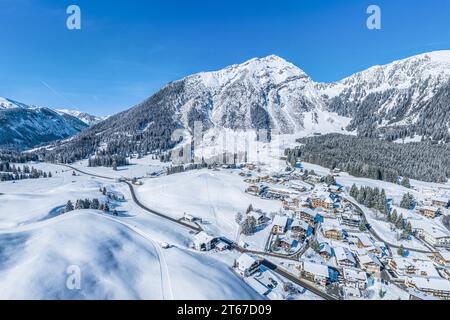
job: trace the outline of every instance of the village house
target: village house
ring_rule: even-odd
[[[365,272],[361,270],[350,268],[343,268],[343,279],[345,286],[355,288],[357,288],[361,290],[365,290],[367,288],[368,280],[366,272]]]
[[[319,252],[321,256],[327,260],[328,260],[334,255],[334,251],[333,248],[327,243],[325,242],[320,244],[320,250]]]
[[[437,297],[441,299],[450,300],[450,282],[442,278],[426,277],[421,277],[413,276],[415,277],[410,277],[406,279],[405,284],[410,287],[418,290],[424,293]]]
[[[245,191],[246,193],[256,196],[258,196],[260,192],[260,190],[259,186],[255,185],[252,185],[248,187]]]
[[[229,245],[223,241],[221,240],[216,243],[215,248],[219,251],[224,251],[228,249],[229,247]]]
[[[202,231],[195,235],[193,242],[195,250],[202,251],[209,251],[213,249],[216,242],[217,242],[215,238],[203,231]]]
[[[364,234],[359,234],[361,235],[357,235],[358,241],[357,245],[359,249],[360,248],[368,248],[373,247],[374,243],[373,241],[368,235]]]
[[[328,188],[328,190],[329,192],[338,194],[342,192],[342,186],[334,185],[330,185]]]
[[[437,198],[432,199],[432,205],[435,206],[444,208],[449,206],[450,202],[450,198],[439,197]]]
[[[313,225],[315,222],[316,213],[312,209],[308,208],[301,208],[296,214],[298,219],[304,220],[305,221],[311,225]]]
[[[342,224],[347,226],[356,228],[359,227],[360,223],[361,223],[361,219],[360,215],[353,213],[350,211],[344,211],[341,215],[341,221]]]
[[[252,217],[254,218],[256,222],[256,226],[259,226],[263,225],[265,221],[265,217],[263,213],[255,211],[250,211],[247,215],[248,217]]]
[[[282,201],[283,208],[286,210],[296,211],[299,207],[299,199],[297,198],[287,198]]]
[[[291,226],[291,232],[294,237],[298,239],[304,239],[311,234],[312,234],[312,228],[309,224],[302,220],[295,219],[292,223]]]
[[[290,238],[285,236],[283,236],[279,238],[279,244],[281,248],[288,252],[292,249],[291,248],[295,247],[297,243],[296,244],[296,240]]]
[[[322,232],[323,234],[326,238],[340,241],[344,239],[345,238],[345,234],[346,232],[338,227],[332,226],[322,226]]]
[[[441,265],[448,267],[450,267],[450,251],[447,251],[441,250],[439,251],[433,252],[433,259],[438,263]]]
[[[356,267],[357,263],[352,253],[348,248],[342,247],[335,247],[334,249],[334,253],[337,264],[342,267]]]
[[[421,238],[429,244],[433,246],[438,247],[450,248],[450,235],[449,231],[439,227],[427,221],[421,220],[410,220],[411,226],[412,226],[412,230],[417,236]]]
[[[323,194],[312,198],[312,207],[315,208],[323,208],[327,210],[332,210],[334,206],[334,204],[330,197]]]
[[[426,206],[421,208],[420,207],[419,212],[420,214],[428,218],[432,219],[436,218],[439,213],[439,209],[434,207],[428,206]]]
[[[410,258],[398,257],[394,257],[389,262],[389,267],[399,276],[410,276],[414,275],[428,277],[439,277],[439,274],[434,265],[430,260],[414,259]]]
[[[303,182],[299,181],[291,180],[289,184],[289,187],[294,190],[300,192],[305,192],[307,189]]]
[[[246,253],[243,253],[236,261],[235,263],[236,269],[242,277],[248,277],[252,275],[257,272],[258,272],[260,264],[260,260]]]
[[[322,286],[326,286],[330,281],[328,266],[310,262],[304,261],[302,265],[301,273],[304,278],[317,284]]]
[[[374,255],[370,253],[368,253],[364,255],[358,255],[358,260],[361,267],[365,271],[370,274],[380,275],[383,265],[379,259]]]
[[[272,233],[277,234],[284,234],[286,231],[288,220],[288,219],[286,216],[276,215],[273,221]]]

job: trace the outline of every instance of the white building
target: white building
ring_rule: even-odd
[[[425,241],[429,244],[433,246],[450,248],[450,233],[446,230],[434,224],[429,221],[421,220],[410,220],[413,232],[414,232]]]
[[[240,274],[244,277],[248,277],[257,272],[259,268],[260,263],[259,259],[253,257],[246,253],[243,253],[236,261],[236,268],[239,273]]]
[[[405,282],[407,286],[414,288],[424,293],[437,297],[441,299],[450,300],[450,282],[442,278],[428,277],[409,277]]]
[[[329,273],[328,266],[311,262],[305,261],[302,266],[302,275],[306,278],[320,285],[325,286],[326,286],[329,280]]]
[[[342,247],[335,247],[334,250],[335,257],[338,265],[341,266],[352,267],[356,267],[357,262],[356,262],[355,258],[348,248]]]
[[[368,280],[366,272],[357,269],[349,268],[343,268],[343,277],[345,286],[349,287],[356,288],[363,290],[367,288],[367,286]]]
[[[194,244],[194,248],[199,251],[208,251],[212,249],[213,249],[215,242],[215,238],[203,231],[202,231],[195,235],[193,242]]]
[[[274,217],[272,231],[275,234],[284,234],[286,231],[288,219],[286,216],[277,215]]]

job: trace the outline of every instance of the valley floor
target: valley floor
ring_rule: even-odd
[[[191,225],[200,227],[212,236],[225,238],[240,245],[244,243],[248,250],[277,263],[279,267],[296,277],[298,270],[293,262],[313,261],[328,264],[303,244],[290,250],[295,257],[283,257],[267,250],[275,240],[271,235],[273,222],[264,225],[252,236],[240,235],[241,230],[236,221],[237,212],[245,214],[249,205],[273,217],[284,212],[280,200],[257,197],[246,192],[248,185],[242,169],[195,170],[164,176],[165,166],[158,161],[146,158],[133,160],[130,166],[122,167],[115,171],[109,168],[88,168],[85,161],[74,164],[75,170],[66,166],[40,163],[31,164],[36,168],[52,172],[52,177],[26,180],[0,182],[0,299],[321,299],[325,295],[336,298],[336,293],[323,293],[313,285],[307,291],[308,283],[301,279],[292,284],[295,288],[288,293],[283,287],[290,281],[275,270],[263,269],[253,277],[243,279],[233,268],[235,261],[242,253],[237,250],[198,252],[192,246],[195,233],[192,229],[150,213],[134,202],[129,186],[122,181],[137,177],[143,184],[134,186],[135,194],[140,203],[178,221],[189,215],[199,221]],[[345,188],[355,184],[384,188],[396,203],[406,191],[412,192],[418,200],[430,193],[450,189],[450,184],[441,185],[412,181],[414,190],[379,181],[352,177],[344,173],[335,180]],[[375,282],[365,298],[377,299],[379,291],[385,290],[384,299],[405,299],[409,297],[404,288]],[[95,198],[110,204],[110,213],[92,209],[79,209],[63,213],[67,202]],[[368,221],[386,242],[398,242],[389,227],[376,219],[375,215],[368,213]],[[413,249],[429,250],[422,241],[414,239],[401,243]],[[329,173],[328,169],[308,164],[302,165],[324,175]],[[269,293],[261,291],[261,283],[270,288]],[[313,190],[306,190],[297,195],[308,194]],[[78,287],[74,289],[71,283],[73,279]],[[438,227],[442,227],[441,221],[435,221]]]

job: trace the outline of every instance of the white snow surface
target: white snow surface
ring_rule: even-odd
[[[22,180],[15,183],[0,182],[0,299],[257,299],[262,298],[231,270],[232,260],[219,255],[198,253],[188,248],[193,238],[188,229],[150,214],[135,205],[126,185],[84,175],[72,176],[72,170],[57,165],[33,164],[36,168],[52,172],[54,178]],[[57,210],[69,200],[74,201],[79,198],[97,198],[105,200],[99,190],[100,186],[105,186],[110,191],[123,193],[127,201],[117,203],[118,217],[95,210],[80,210],[62,214]],[[81,271],[81,290],[69,290],[66,283],[74,265]],[[172,244],[170,249],[161,249],[162,242]]]

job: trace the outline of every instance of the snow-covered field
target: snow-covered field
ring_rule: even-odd
[[[213,234],[226,236],[235,240],[238,226],[235,220],[237,212],[245,213],[249,205],[267,212],[279,211],[281,206],[279,201],[261,199],[245,193],[246,185],[238,174],[238,170],[225,170],[215,171],[205,169],[197,170],[151,179],[146,179],[143,186],[135,187],[140,201],[152,208],[170,215],[175,218],[182,218],[185,213],[202,219],[204,223],[204,228]]]
[[[187,248],[193,237],[187,229],[144,212],[130,201],[119,203],[117,209],[120,214],[116,217],[96,210],[80,210],[60,215],[55,214],[55,209],[64,206],[68,199],[74,201],[79,198],[101,198],[100,185],[121,192],[128,201],[131,195],[125,186],[85,175],[72,176],[72,171],[59,166],[36,163],[35,168],[52,171],[54,177],[49,179],[24,180],[14,183],[6,182],[0,183],[0,299],[207,299],[255,299],[262,298],[230,269],[232,262],[219,256],[202,254]],[[74,268],[80,271],[80,290],[72,290],[66,285]],[[162,241],[173,245],[168,249],[161,249]]]
[[[166,167],[168,166],[167,163],[163,163],[158,160],[152,159],[151,156],[146,156],[140,159],[134,158],[129,160],[130,165],[119,167],[117,171],[115,171],[110,167],[88,167],[88,160],[79,161],[73,164],[72,166],[81,170],[85,172],[99,175],[104,176],[116,178],[124,178],[131,179],[135,177],[139,178],[144,177],[148,177],[155,173],[165,172]]]

